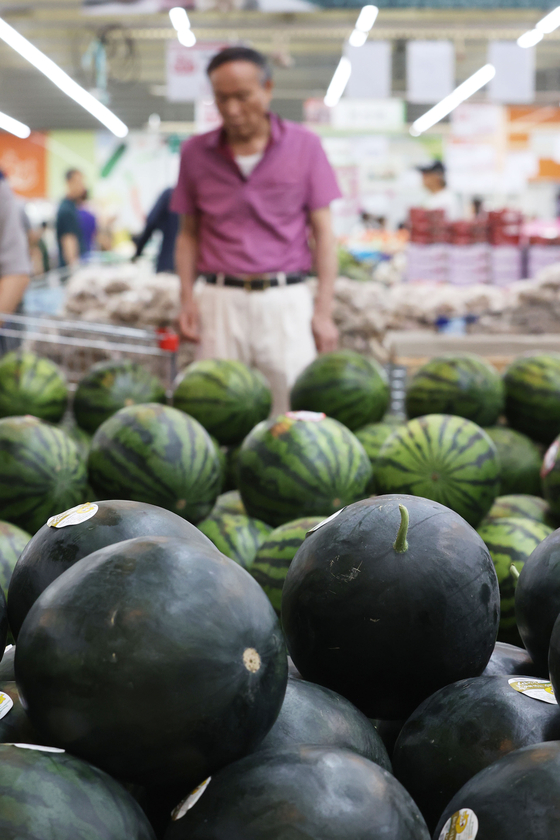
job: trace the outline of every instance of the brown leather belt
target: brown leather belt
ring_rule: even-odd
[[[305,277],[303,273],[294,273],[288,274],[280,272],[262,275],[247,275],[243,277],[239,277],[225,274],[206,274],[202,275],[207,283],[223,286],[241,288],[247,291],[261,291],[273,287],[296,284],[304,281]]]

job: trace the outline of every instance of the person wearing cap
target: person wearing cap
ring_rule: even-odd
[[[270,112],[273,87],[269,65],[262,54],[244,47],[231,47],[214,56],[207,70],[224,127],[192,138],[183,145],[178,183],[170,207],[181,216],[175,259],[182,289],[180,326],[183,337],[198,344],[198,358],[234,358],[259,369],[267,378],[273,391],[273,414],[289,408],[289,390],[298,374],[320,353],[337,348],[338,333],[332,317],[333,291],[338,267],[330,213],[330,203],[341,195],[336,180],[317,135]],[[314,264],[318,280],[315,302],[305,281]]]
[[[0,313],[13,313],[19,305],[30,279],[31,266],[28,242],[21,211],[4,175],[0,171]]]
[[[447,185],[445,175],[445,166],[439,161],[435,161],[427,166],[417,167],[422,175],[423,186],[427,193],[426,197],[423,203],[424,208],[428,210],[443,209],[449,221],[454,221],[461,218],[461,213],[460,204],[457,196],[451,191]]]

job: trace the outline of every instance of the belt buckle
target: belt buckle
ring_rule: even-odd
[[[244,279],[243,277],[244,290],[245,292],[249,292],[253,291],[252,284],[252,280],[249,278],[245,277]]]

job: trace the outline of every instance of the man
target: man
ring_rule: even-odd
[[[198,356],[237,359],[256,367],[267,377],[273,392],[273,413],[288,409],[289,390],[298,374],[317,354],[336,349],[339,334],[332,319],[333,288],[337,272],[337,260],[329,206],[340,194],[335,177],[317,137],[297,124],[288,122],[269,112],[273,86],[267,60],[255,50],[235,46],[218,53],[209,64],[208,73],[224,128],[191,138],[183,147],[179,180],[170,208],[182,216],[175,257],[182,288],[181,331],[185,339],[199,343]],[[305,279],[313,263],[319,280],[314,307]],[[199,274],[204,281],[193,288]]]
[[[4,175],[0,171],[0,313],[11,313],[15,311],[20,303],[29,281],[30,267],[29,251],[26,232],[23,223],[20,209]]]
[[[434,161],[431,165],[418,168],[422,175],[423,185],[428,194],[423,205],[427,210],[441,209],[445,210],[446,216],[449,221],[454,221],[461,218],[461,213],[458,198],[447,186],[445,178],[445,169],[443,165],[440,161]]]
[[[65,197],[60,204],[57,215],[56,224],[57,238],[59,249],[59,261],[61,267],[72,266],[78,263],[80,259],[86,252],[86,245],[78,212],[78,208],[87,193],[82,172],[76,169],[70,169],[65,176],[67,188]]]
[[[136,248],[135,260],[141,255],[146,245],[156,230],[162,231],[162,239],[156,265],[156,273],[165,272],[173,273],[175,269],[175,251],[179,222],[178,215],[170,210],[170,205],[174,189],[168,188],[160,195],[148,216],[144,230],[138,237],[134,237]]]

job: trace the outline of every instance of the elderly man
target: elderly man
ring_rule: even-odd
[[[289,390],[298,374],[317,354],[336,349],[339,334],[332,319],[333,290],[337,267],[329,204],[341,194],[318,137],[297,124],[286,121],[269,111],[273,85],[267,60],[256,51],[242,47],[225,48],[212,59],[207,70],[224,128],[191,138],[182,149],[180,175],[170,208],[182,216],[175,257],[182,288],[181,331],[186,339],[198,343],[198,357],[238,359],[261,370],[270,382],[274,396],[273,413],[288,409]],[[314,304],[304,281],[313,264],[319,281]]]
[[[29,247],[20,209],[4,175],[0,171],[0,313],[13,313],[19,305],[29,281],[30,267]]]

